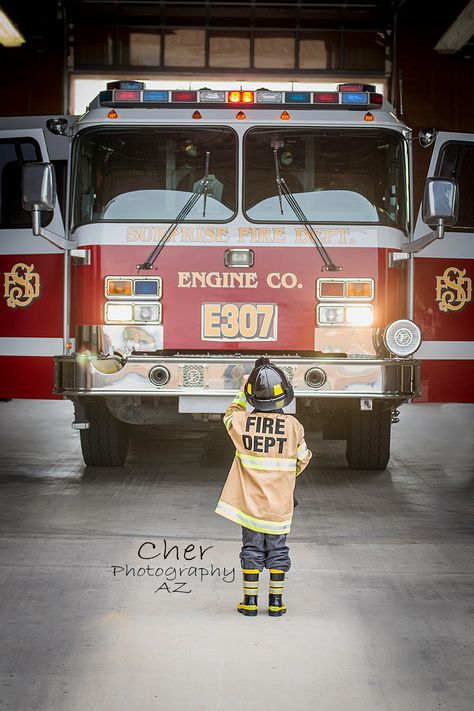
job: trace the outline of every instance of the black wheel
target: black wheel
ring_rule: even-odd
[[[80,430],[81,445],[83,457],[86,464],[90,466],[120,466],[124,464],[128,450],[129,433],[127,425],[114,417],[109,410],[105,400],[99,398],[86,404],[84,408],[84,415],[89,424],[89,428]]]
[[[348,424],[346,454],[346,459],[350,468],[356,470],[384,470],[388,463],[390,456],[391,410],[375,409],[371,411],[361,411],[358,401],[348,415]]]

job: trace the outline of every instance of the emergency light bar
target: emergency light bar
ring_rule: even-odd
[[[143,104],[149,107],[166,104],[219,104],[231,106],[256,105],[283,105],[287,104],[336,108],[363,107],[377,108],[383,105],[383,96],[377,92],[375,85],[357,84],[339,84],[336,91],[273,91],[261,89],[255,91],[241,90],[212,90],[208,89],[192,90],[146,90],[144,82],[126,81],[116,81],[107,83],[107,90],[99,93],[99,104],[103,106],[135,107]]]

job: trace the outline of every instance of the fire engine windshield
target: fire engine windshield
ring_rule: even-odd
[[[280,204],[275,176],[275,148],[277,152],[280,174],[310,222],[337,223],[377,223],[407,230],[408,215],[406,183],[407,167],[406,147],[399,133],[363,127],[363,130],[306,128],[271,130],[267,128],[250,129],[245,136],[245,184],[244,197],[246,214],[251,220],[259,222],[277,221],[294,222],[296,217],[285,199]]]
[[[234,215],[236,207],[236,185],[237,145],[235,133],[227,128],[140,127],[97,128],[85,131],[76,138],[74,150],[74,225],[102,221],[140,221],[169,222],[174,220],[193,193],[197,192],[205,172],[206,152],[210,153],[207,195],[204,215],[203,198],[199,199],[187,217],[187,221],[227,221]]]

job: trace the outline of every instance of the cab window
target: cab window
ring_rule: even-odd
[[[474,231],[474,201],[472,197],[474,182],[474,143],[451,142],[444,145],[441,152],[436,173],[439,177],[454,178],[457,180],[459,189],[459,212],[457,224],[447,230],[459,230]]]

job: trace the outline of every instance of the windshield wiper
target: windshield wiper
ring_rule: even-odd
[[[283,177],[280,176],[278,156],[278,149],[275,148],[273,152],[274,154],[276,178],[280,208],[281,213],[283,216],[283,206],[282,197],[284,197],[300,223],[305,227],[318,250],[325,265],[321,270],[332,271],[341,271],[343,267],[335,265],[319,238],[313,227],[308,220],[301,207],[293,194],[288,187]]]
[[[197,191],[192,194],[172,223],[166,231],[158,244],[153,250],[145,262],[136,265],[138,270],[144,269],[151,270],[155,262],[168,240],[171,236],[178,225],[182,223],[186,218],[200,198],[204,193],[203,217],[205,216],[207,200],[207,190],[209,182],[208,176],[209,170],[210,152],[206,152],[205,167],[205,173],[199,184]]]

